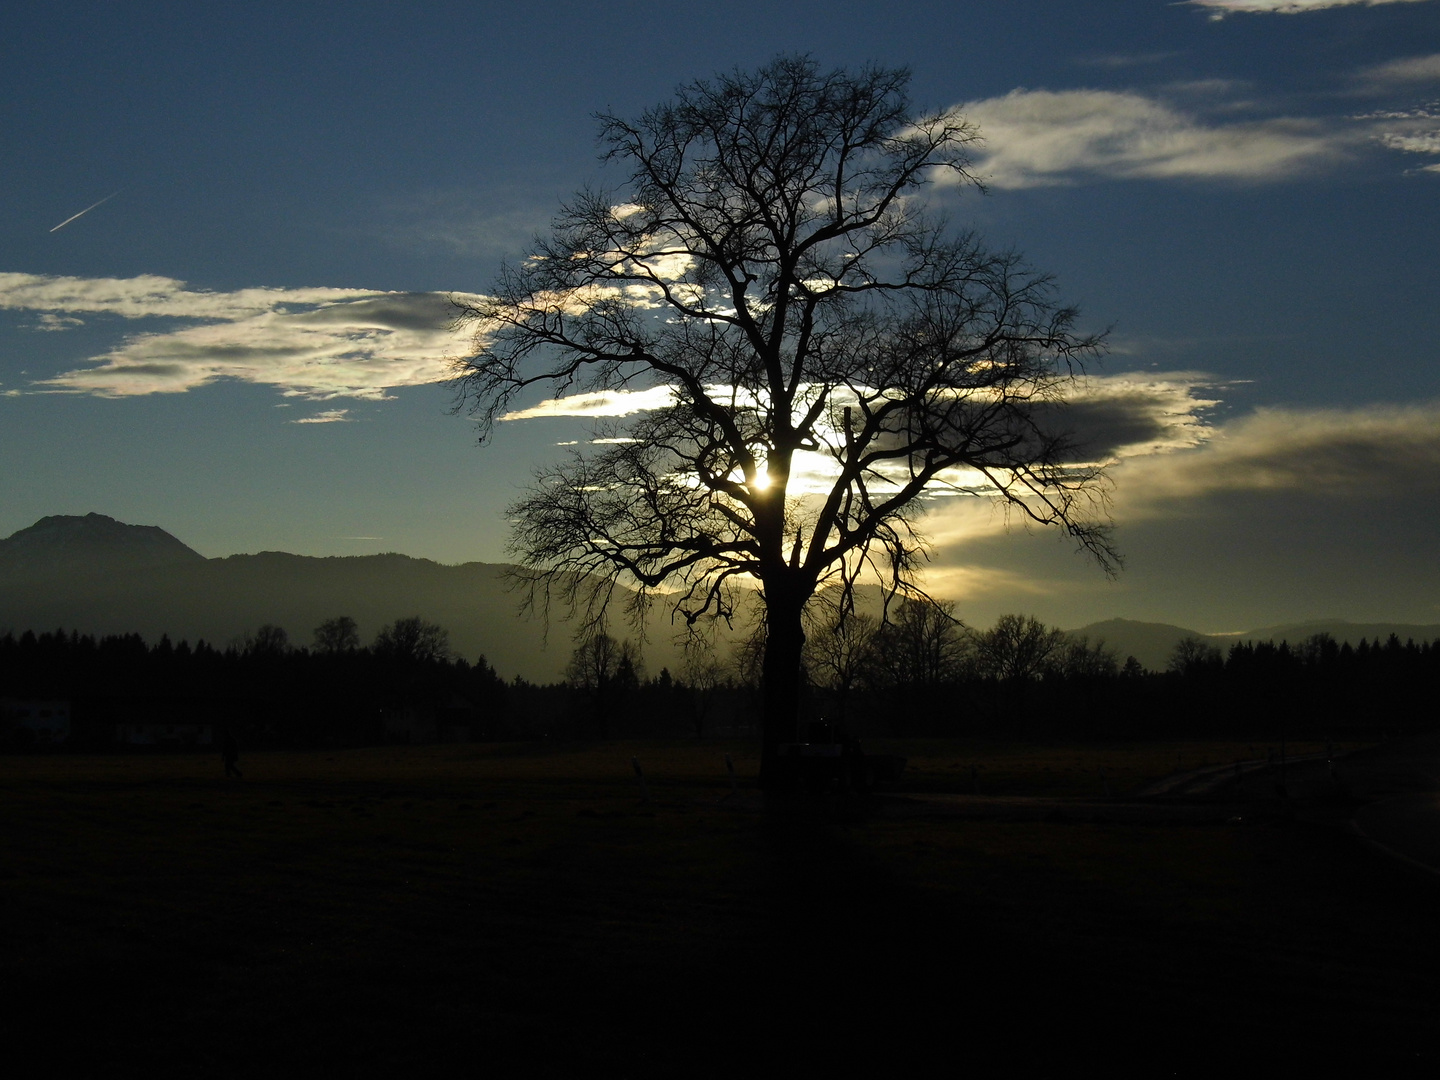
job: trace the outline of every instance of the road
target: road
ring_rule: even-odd
[[[1243,821],[1254,815],[1292,814],[1343,826],[1386,855],[1440,880],[1440,735],[1439,731],[1386,742],[1333,760],[1322,754],[1298,758],[1243,761],[1180,773],[1162,779],[1126,797],[1081,799],[908,794],[890,799],[891,813],[916,813],[1009,820],[1069,820],[1159,822]]]
[[[1440,731],[1392,742],[1359,753],[1341,763],[1343,779],[1361,805],[1352,818],[1352,826],[1359,835],[1395,857],[1440,878]]]
[[[1332,761],[1321,755],[1289,760],[1283,767],[1272,761],[1254,761],[1209,768],[1165,778],[1143,791],[1144,796],[1167,800],[1226,797],[1251,801],[1286,798],[1305,811],[1350,809],[1349,829],[1387,855],[1440,878],[1440,731],[1422,735],[1395,739]]]

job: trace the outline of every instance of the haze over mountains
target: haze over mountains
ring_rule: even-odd
[[[570,631],[561,623],[552,627],[548,649],[543,622],[518,616],[516,595],[506,590],[503,565],[478,563],[450,566],[396,554],[321,558],[271,552],[207,559],[160,528],[128,525],[94,513],[84,516],[50,516],[0,542],[0,631],[71,629],[97,634],[139,633],[152,642],[167,633],[173,641],[203,639],[221,648],[265,623],[284,627],[295,645],[309,645],[314,627],[326,619],[346,614],[356,620],[365,644],[388,622],[417,614],[448,629],[453,650],[472,661],[482,653],[502,676],[548,681],[560,676],[571,651]]]
[[[560,678],[572,648],[570,627],[563,623],[545,624],[518,612],[517,596],[507,589],[504,564],[470,563],[451,566],[398,554],[316,558],[275,552],[207,559],[159,527],[130,525],[93,512],[84,516],[50,516],[0,542],[0,633],[62,629],[102,635],[137,632],[152,641],[167,633],[173,641],[203,639],[222,647],[266,623],[285,627],[295,645],[308,645],[315,625],[340,614],[355,618],[367,643],[385,623],[416,614],[447,628],[454,651],[471,660],[483,654],[503,677],[548,682]],[[1440,625],[1356,624],[1335,620],[1269,626],[1239,634],[1203,635],[1179,626],[1114,619],[1071,630],[1114,647],[1120,659],[1133,654],[1146,668],[1163,669],[1177,640],[1190,634],[1224,648],[1236,640],[1299,640],[1326,631],[1338,640],[1383,639],[1392,633],[1419,641],[1440,638]],[[644,650],[649,671],[679,670],[681,658],[661,623]]]

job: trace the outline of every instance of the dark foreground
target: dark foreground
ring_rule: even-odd
[[[1252,794],[1237,822],[1013,820],[893,812],[884,800],[845,804],[820,796],[769,812],[729,807],[720,748],[623,745],[571,752],[466,747],[244,756],[245,780],[225,782],[218,757],[0,758],[0,922],[5,937],[0,1042],[9,1057],[70,1075],[313,1073],[317,1075],[549,1074],[742,1075],[798,1067],[903,1076],[938,1067],[990,1075],[1214,1075],[1266,1065],[1324,1075],[1360,1065],[1376,1075],[1433,1075],[1440,1064],[1440,889],[1342,832],[1334,805],[1309,815]],[[1059,751],[1028,757],[969,748],[1011,792],[1023,793],[1028,768],[1039,793],[1067,795],[1093,783],[1094,753]],[[1139,758],[1110,765],[1110,781],[1144,779]],[[650,801],[639,800],[630,756],[645,762]],[[732,746],[743,777],[755,763]]]

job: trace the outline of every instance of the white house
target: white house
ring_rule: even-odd
[[[71,735],[70,701],[61,699],[0,699],[0,729],[7,733],[27,732],[36,745],[56,745],[65,742]]]

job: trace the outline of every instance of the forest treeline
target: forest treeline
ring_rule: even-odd
[[[385,626],[369,646],[361,646],[354,621],[342,616],[315,627],[311,644],[297,648],[283,629],[269,625],[222,648],[163,639],[152,645],[136,634],[97,638],[65,631],[0,636],[0,702],[11,703],[0,739],[10,749],[34,744],[33,734],[15,720],[17,702],[67,702],[70,747],[207,742],[228,731],[250,746],[333,746],[412,742],[639,737],[743,737],[757,735],[763,630],[758,630],[727,655],[696,647],[680,671],[647,672],[640,645],[596,627],[575,645],[564,682],[544,687],[502,678],[482,657],[473,662],[451,654],[445,629],[416,616]],[[858,737],[961,736],[1032,738],[1327,737],[1379,736],[1434,725],[1440,674],[1440,642],[1363,641],[1353,646],[1320,634],[1297,643],[1239,642],[1224,653],[1200,638],[1180,640],[1165,671],[1147,671],[1133,658],[1020,615],[1004,616],[986,631],[966,627],[947,603],[908,600],[883,617],[861,613],[818,621],[807,631],[803,716],[836,722]]]

